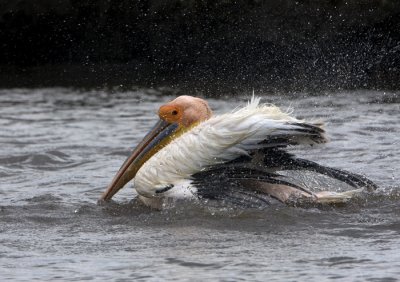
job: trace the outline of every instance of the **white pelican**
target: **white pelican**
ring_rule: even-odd
[[[274,198],[285,203],[295,203],[302,199],[315,203],[342,202],[363,189],[372,190],[377,186],[365,177],[341,170],[322,166],[314,162],[298,158],[284,150],[289,146],[304,144],[309,145],[327,143],[322,123],[310,123],[295,118],[271,105],[260,105],[260,98],[253,97],[247,106],[229,113],[214,116],[207,102],[199,98],[188,96],[181,96],[160,107],[158,113],[160,120],[137,146],[121,167],[106,191],[102,195],[101,200],[108,201],[127,183],[132,179],[140,200],[148,206],[160,208],[166,199],[177,198],[211,199],[252,206],[265,203],[267,198]],[[343,182],[357,189],[340,193],[326,191],[314,193],[295,183],[290,182],[291,178],[286,177],[278,172],[295,170],[300,171],[305,170],[315,172]]]

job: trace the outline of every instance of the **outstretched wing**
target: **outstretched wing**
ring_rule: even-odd
[[[308,198],[313,199],[319,196],[303,187],[292,178],[282,173],[286,171],[307,171],[319,174],[341,181],[354,188],[365,188],[370,191],[378,188],[373,182],[362,176],[343,170],[323,166],[311,161],[295,157],[286,151],[287,146],[300,145],[313,145],[327,142],[324,129],[321,123],[308,123],[294,118],[274,107],[258,106],[258,101],[254,100],[248,106],[235,113],[237,117],[237,123],[231,121],[225,125],[229,132],[229,126],[236,127],[236,132],[245,131],[247,127],[254,129],[246,131],[253,133],[228,150],[236,152],[242,152],[242,155],[224,163],[211,166],[206,170],[193,175],[193,181],[198,189],[198,193],[201,197],[213,199],[221,199],[235,203],[240,203],[253,205],[254,201],[259,202],[261,197],[265,203],[265,194],[275,198],[282,202],[289,203],[300,198]]]
[[[319,197],[317,195],[303,187],[298,183],[294,183],[293,179],[279,173],[286,171],[308,171],[317,173],[342,182],[354,188],[364,188],[368,191],[376,190],[377,186],[373,182],[363,176],[339,169],[332,168],[320,165],[314,162],[296,157],[283,149],[278,147],[269,147],[253,151],[249,156],[237,158],[236,160],[223,164],[211,167],[207,170],[193,175],[193,184],[197,187],[199,196],[203,198],[221,200],[237,206],[254,207],[259,207],[263,205],[267,205],[271,203],[271,197],[287,204],[296,203],[301,199],[308,199],[313,201]],[[285,146],[279,141],[280,147]]]

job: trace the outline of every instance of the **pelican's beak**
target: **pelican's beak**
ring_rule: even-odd
[[[158,151],[172,140],[179,127],[178,123],[169,123],[160,119],[153,128],[143,139],[137,146],[123,164],[106,190],[102,195],[100,200],[107,201],[111,199],[124,185],[134,178],[137,172],[144,163],[149,159]]]

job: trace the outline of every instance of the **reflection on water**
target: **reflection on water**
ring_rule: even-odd
[[[381,187],[375,195],[357,199],[342,207],[310,208],[306,209],[277,206],[261,210],[242,210],[187,203],[160,212],[150,210],[136,203],[132,189],[126,188],[115,198],[116,202],[100,206],[95,203],[133,146],[137,143],[154,122],[157,107],[173,97],[163,95],[162,91],[144,90],[129,92],[87,91],[51,88],[0,90],[0,276],[4,279],[51,281],[55,279],[74,280],[138,279],[147,280],[205,279],[210,278],[222,280],[315,280],[319,279],[380,280],[391,281],[400,276],[400,220],[399,151],[400,113],[399,94],[378,92],[347,92],[314,96],[305,95],[287,96],[265,96],[264,101],[274,103],[284,108],[292,107],[297,117],[325,120],[331,143],[298,154],[326,165],[347,169],[368,176]],[[210,99],[211,106],[218,112],[230,110],[244,102],[246,96],[233,99]]]

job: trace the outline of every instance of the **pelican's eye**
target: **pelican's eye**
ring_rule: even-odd
[[[159,117],[164,120],[170,123],[172,123],[179,122],[183,113],[183,110],[178,107],[179,106],[164,105],[160,107],[159,112]]]

